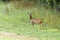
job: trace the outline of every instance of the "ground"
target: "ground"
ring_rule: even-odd
[[[49,9],[45,10],[44,8],[39,9],[39,8],[33,7],[33,8],[28,8],[28,7],[27,8],[22,8],[17,10],[12,5],[10,6],[10,4],[4,4],[3,2],[0,6],[0,34],[2,35],[0,37],[1,37],[1,40],[15,40],[15,38],[17,39],[15,35],[18,35],[20,39],[21,38],[19,35],[21,35],[22,36],[22,38],[28,39],[29,38],[30,39],[30,36],[31,38],[38,38],[36,40],[60,40],[60,16],[58,16],[59,14],[57,15],[56,12],[54,12],[54,10],[51,11]],[[28,12],[32,12],[32,14],[34,18],[39,18],[42,19],[43,22],[42,24],[43,26],[42,26],[43,27],[41,30],[40,25],[35,24],[34,27],[30,21],[29,18]],[[13,37],[10,38],[11,34],[14,36],[14,38]],[[3,32],[1,33],[1,32]],[[3,34],[3,33],[5,33]],[[54,14],[55,13],[55,14]],[[7,37],[6,36],[7,36]],[[9,37],[8,37],[9,36]],[[24,40],[24,39],[23,40]],[[32,39],[31,40],[32,40]]]
[[[4,32],[0,32],[0,40],[39,40],[40,39],[28,36],[22,35],[18,35],[14,33]],[[5,39],[3,39],[3,38],[4,38]]]

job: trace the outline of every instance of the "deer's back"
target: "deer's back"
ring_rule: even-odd
[[[38,24],[39,24],[43,21],[40,19],[31,19],[32,22]]]

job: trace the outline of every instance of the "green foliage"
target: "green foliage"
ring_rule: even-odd
[[[58,0],[13,0],[16,1],[22,1],[27,2],[28,5],[28,2],[32,2],[31,1],[35,3],[39,6],[43,6],[47,8],[47,7],[50,8],[54,8],[59,9],[60,8],[59,4],[60,6],[60,1]],[[10,1],[14,1],[12,0],[0,0],[2,1],[9,2]],[[58,6],[59,6],[59,7],[58,8]]]
[[[31,36],[37,37],[44,40],[52,40],[53,39],[53,40],[59,40],[60,39],[60,36],[59,35],[60,35],[60,14],[57,13],[56,10],[46,9],[44,7],[41,7],[40,9],[36,7],[33,7],[33,8],[28,8],[27,6],[26,8],[21,8],[19,10],[16,10],[13,6],[12,4],[10,7],[8,3],[8,7],[6,5],[0,5],[0,31],[7,31],[7,32],[13,32],[17,34],[24,34],[24,35],[30,35]],[[39,18],[42,19],[43,22],[42,25],[43,28],[41,30],[40,25],[37,25],[35,24],[33,27],[31,22],[30,22],[30,20],[29,20],[29,15],[28,12],[32,12],[33,18]],[[7,15],[8,13],[9,15]],[[7,10],[8,9],[8,10]],[[10,10],[10,11],[9,10]],[[9,12],[8,12],[9,11]]]

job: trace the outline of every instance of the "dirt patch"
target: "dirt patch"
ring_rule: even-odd
[[[4,32],[0,32],[0,40],[2,36],[3,40],[5,36],[6,37],[11,38],[11,40],[38,40],[40,39],[29,36],[22,35],[18,35],[14,33]],[[7,40],[6,38],[5,40]]]

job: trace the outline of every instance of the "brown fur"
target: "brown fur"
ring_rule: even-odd
[[[34,24],[36,24],[40,25],[42,22],[42,20],[41,19],[33,18],[32,17],[31,13],[30,16],[30,20],[32,23],[34,27]]]

